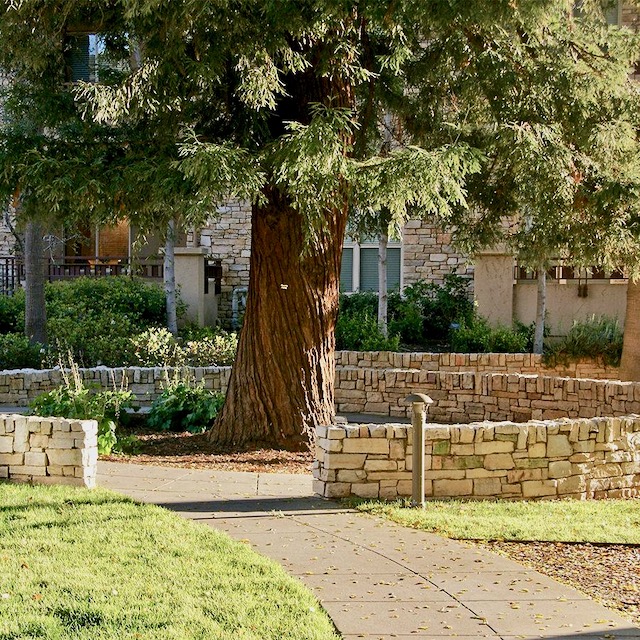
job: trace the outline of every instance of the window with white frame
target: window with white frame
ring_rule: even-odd
[[[340,278],[340,290],[344,293],[359,291],[379,291],[378,266],[378,242],[376,238],[367,239],[360,242],[347,239],[344,244]],[[402,287],[402,247],[400,241],[389,241],[387,251],[387,290],[395,290]]]

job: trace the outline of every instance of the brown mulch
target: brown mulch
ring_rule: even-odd
[[[480,546],[508,557],[556,580],[574,587],[590,597],[615,610],[640,627],[640,546],[636,545],[542,542],[496,542],[476,542]]]
[[[640,627],[640,546],[574,543],[538,542],[513,542],[494,541],[473,543],[492,551],[505,555],[552,578],[576,588],[588,596],[619,612]],[[206,434],[174,433],[136,433],[140,446],[140,452],[131,456],[114,455],[101,458],[113,461],[176,467],[249,472],[310,474],[313,457],[309,451],[303,453],[269,449],[238,453],[216,450],[207,439]]]
[[[283,450],[265,449],[239,453],[219,450],[212,446],[205,434],[185,433],[135,433],[140,445],[139,452],[134,455],[120,455],[102,456],[101,459],[112,461],[176,467],[248,472],[310,474],[313,457],[310,452],[292,452]]]

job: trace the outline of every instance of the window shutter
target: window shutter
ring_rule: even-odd
[[[70,80],[73,82],[83,81],[88,82],[91,80],[90,73],[90,56],[89,35],[77,35],[69,38],[69,42],[70,48],[67,54],[68,65],[70,69]]]
[[[360,285],[359,289],[362,291],[378,291],[379,287],[378,278],[378,247],[373,248],[361,248],[360,253]],[[401,250],[397,247],[387,249],[387,290],[399,289],[400,285],[401,259]]]
[[[349,292],[353,291],[353,248],[344,248],[343,251],[340,276],[340,292]]]

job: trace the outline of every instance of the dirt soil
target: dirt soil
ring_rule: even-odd
[[[505,555],[550,577],[574,587],[605,605],[620,612],[640,627],[640,546],[596,544],[542,542],[498,542],[476,542],[475,543],[494,552]],[[113,461],[177,467],[249,472],[310,474],[313,457],[310,452],[300,453],[269,449],[240,453],[220,451],[211,446],[205,434],[175,433],[136,433],[140,443],[139,453],[130,456],[116,455],[101,458]]]

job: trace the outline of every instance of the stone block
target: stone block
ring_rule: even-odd
[[[366,454],[352,454],[337,453],[333,454],[325,455],[325,468],[330,469],[361,469],[364,467],[364,463],[366,459]]]
[[[0,479],[8,479],[9,477],[9,467],[0,465]]]
[[[379,483],[365,483],[363,484],[351,484],[351,494],[363,498],[379,498]]]
[[[568,436],[562,434],[558,435],[549,435],[547,443],[547,455],[549,458],[560,457],[565,457],[567,458],[573,454],[573,448],[569,440]]]
[[[334,426],[328,428],[327,434],[327,438],[333,440],[340,439],[344,439],[346,436],[346,430],[341,427],[332,427]]]
[[[49,441],[48,449],[54,449],[67,450],[75,448],[76,438],[72,433],[66,433],[54,432]]]
[[[525,469],[548,468],[548,458],[526,458],[524,459],[519,459],[515,460],[515,467],[519,469]]]
[[[342,483],[336,482],[334,483],[327,483],[324,489],[324,496],[328,498],[341,498],[348,497],[351,493],[351,483]]]
[[[382,486],[382,482],[381,484],[378,497],[383,500],[393,500],[397,498],[399,494],[398,493],[397,484],[395,483],[390,486]]]
[[[398,467],[397,462],[390,460],[385,460],[367,459],[364,464],[364,471],[397,471]]]
[[[528,449],[528,456],[531,458],[541,458],[546,457],[546,453],[547,445],[544,443],[538,443],[531,445]]]
[[[473,494],[477,496],[497,496],[501,495],[501,488],[502,484],[500,478],[481,478],[473,480]]]
[[[40,466],[45,467],[47,464],[47,454],[43,452],[26,452],[24,455],[24,465],[29,466]]]
[[[467,456],[453,455],[454,456],[449,456],[442,459],[442,469],[469,469],[482,468],[485,459],[481,456],[475,456],[471,455]]]
[[[572,463],[568,461],[559,461],[555,462],[549,462],[548,473],[549,478],[566,478],[572,475]]]
[[[397,482],[397,494],[400,496],[410,496],[412,493],[412,480],[401,480]]]
[[[9,474],[12,476],[16,475],[35,476],[46,476],[46,467],[34,466],[19,465],[17,466],[9,466]]]
[[[77,449],[68,450],[62,449],[49,449],[47,452],[50,464],[61,466],[82,466],[83,457],[82,456],[82,451]]]
[[[533,480],[522,482],[522,487],[523,497],[527,498],[532,497],[541,497],[557,495],[557,480]]]
[[[24,453],[4,453],[0,455],[0,465],[11,465],[11,466],[24,464]]]
[[[455,497],[472,495],[473,491],[473,481],[468,479],[453,480],[447,479],[433,480],[433,495],[436,497]]]
[[[358,438],[356,439],[347,439],[343,441],[343,453],[357,453],[380,454],[389,455],[389,442],[387,439],[377,438]]]
[[[327,438],[316,438],[316,446],[320,449],[324,451],[335,452],[340,452],[342,449],[342,440],[330,440]]]
[[[486,455],[484,459],[484,468],[488,470],[507,470],[515,468],[515,463],[513,457],[507,453],[497,453],[495,454]]]
[[[328,427],[325,425],[318,425],[316,428],[316,438],[319,439],[326,438],[327,436]]]
[[[331,478],[331,480],[337,480],[338,482],[359,483],[363,482],[367,478],[367,473],[363,470],[339,470],[336,472],[331,472],[335,474],[335,478]]]
[[[39,433],[31,434],[29,444],[31,449],[44,449],[48,448],[49,444],[49,436]]]
[[[511,441],[490,441],[488,442],[480,442],[475,444],[475,454],[478,455],[496,454],[503,453],[512,453],[515,448],[515,443]]]
[[[390,459],[397,460],[404,459],[406,456],[406,440],[392,440],[389,444],[389,455]]]
[[[9,454],[13,453],[14,449],[14,436],[9,436],[3,435],[5,436],[0,436],[0,454]]]
[[[449,440],[444,440],[442,441],[434,442],[433,446],[433,450],[432,452],[434,456],[439,455],[449,455],[450,451],[451,443]]]

